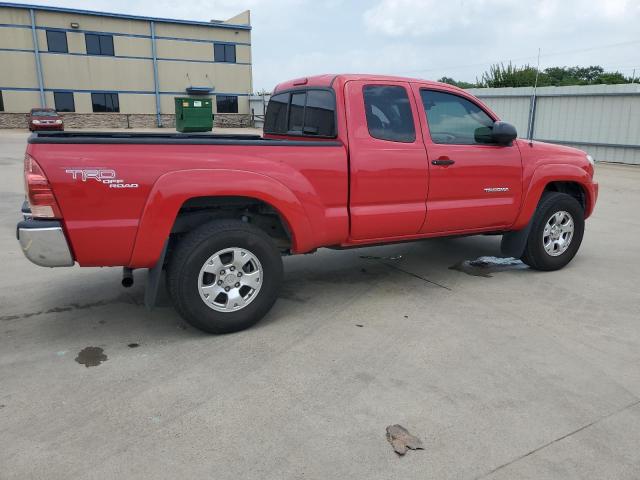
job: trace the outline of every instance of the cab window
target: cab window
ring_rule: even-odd
[[[308,90],[297,90],[273,95],[269,101],[265,117],[264,132],[269,134],[303,136],[331,138],[336,137],[335,116],[336,109],[333,91],[310,89]]]
[[[490,134],[494,123],[493,119],[476,104],[460,96],[439,91],[429,90],[421,90],[421,96],[427,119],[431,140],[437,144],[455,144],[462,145],[485,144],[493,143]]]
[[[367,124],[369,133],[372,137],[384,140],[407,143],[413,143],[416,137],[413,117],[410,102],[405,88],[401,86],[375,85],[368,85],[363,88],[363,92]]]

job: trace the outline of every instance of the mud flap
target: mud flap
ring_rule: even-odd
[[[504,234],[501,241],[501,254],[505,257],[521,258],[523,256],[526,246],[530,231],[532,227],[533,215],[532,218],[528,224],[521,230],[509,232]]]
[[[152,310],[156,303],[161,280],[163,275],[163,267],[168,245],[168,241],[166,241],[163,247],[160,257],[154,266],[148,270],[148,273],[144,300],[145,306],[148,310]]]

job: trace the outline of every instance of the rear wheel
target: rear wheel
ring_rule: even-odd
[[[579,249],[584,234],[584,213],[583,209],[576,199],[567,194],[555,192],[547,192],[543,196],[534,215],[531,228],[523,256],[522,261],[534,269],[548,271],[560,269],[570,262]]]
[[[259,321],[275,303],[282,278],[283,270],[281,256],[272,239],[261,230],[244,222],[231,220],[211,222],[189,233],[177,246],[169,263],[168,274],[168,286],[176,308],[183,318],[195,327],[210,333],[228,333],[245,329]]]

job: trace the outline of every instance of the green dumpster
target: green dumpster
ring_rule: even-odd
[[[182,97],[175,97],[176,130],[180,132],[204,132],[211,131],[213,126],[212,101],[209,97],[200,98]]]

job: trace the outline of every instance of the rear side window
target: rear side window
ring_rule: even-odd
[[[407,143],[413,143],[416,137],[413,117],[409,100],[406,89],[400,86],[366,85],[363,90],[366,116],[369,133],[372,137],[384,140]]]
[[[427,118],[430,135],[433,142],[439,144],[450,144],[467,145],[492,143],[490,135],[494,122],[481,108],[474,103],[457,95],[431,90],[421,90],[421,95]]]
[[[335,122],[335,98],[332,91],[324,90],[314,90],[310,89],[277,94],[271,97],[267,109],[264,129],[265,133],[284,135],[296,135],[326,137],[335,137],[336,133]]]

